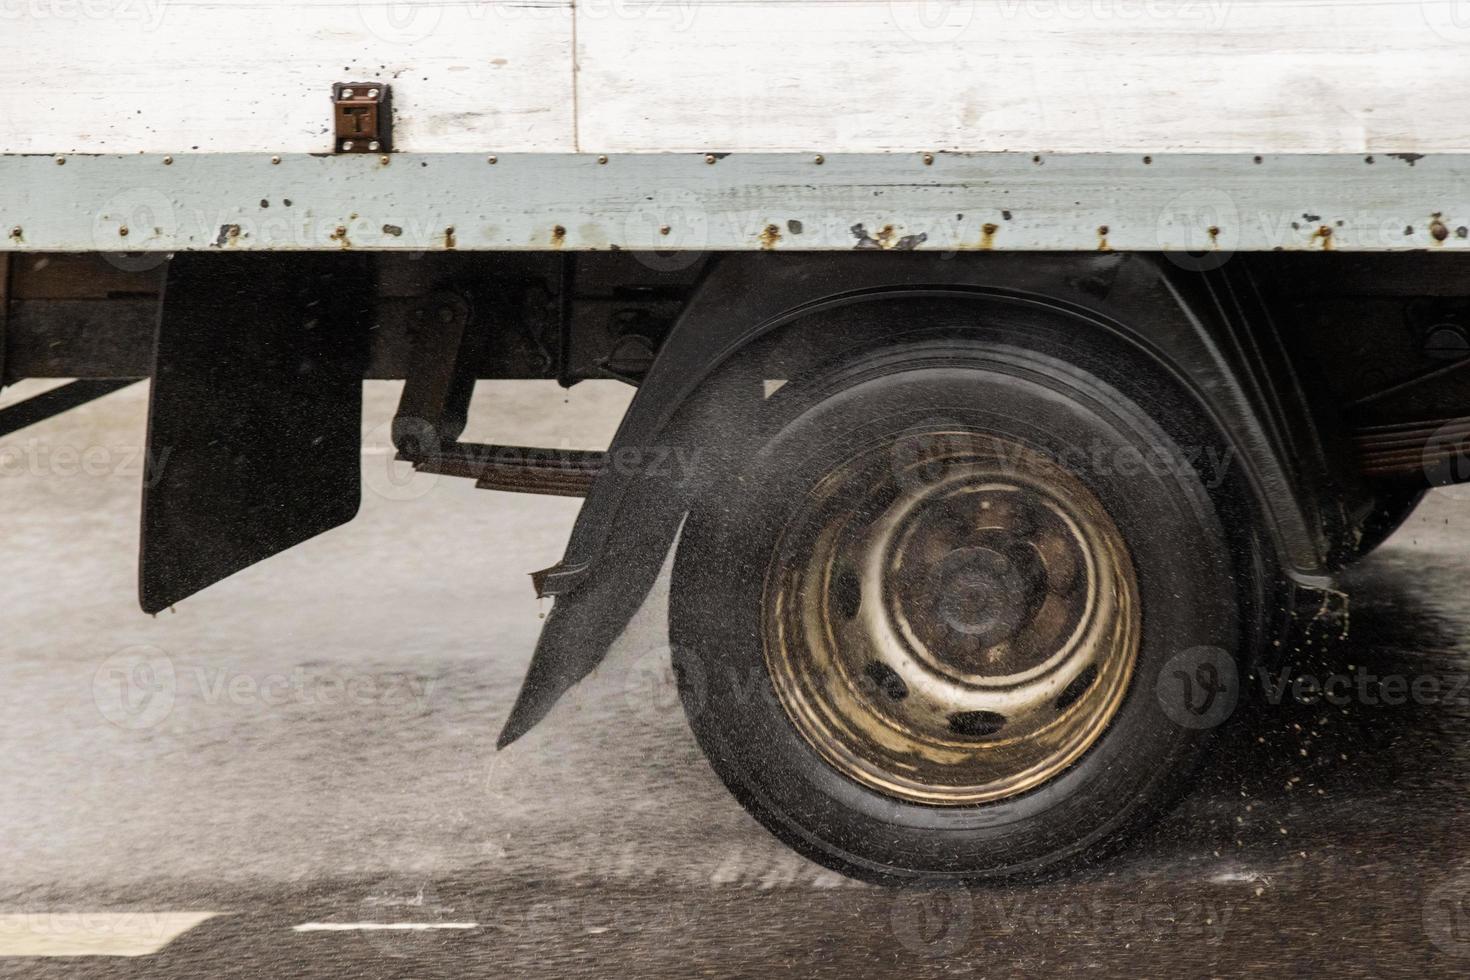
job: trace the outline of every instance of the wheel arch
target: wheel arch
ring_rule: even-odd
[[[1275,560],[1288,576],[1304,583],[1320,580],[1330,563],[1326,516],[1315,507],[1330,470],[1310,409],[1264,310],[1253,318],[1249,300],[1255,293],[1243,267],[1192,272],[1159,257],[1135,253],[976,255],[891,254],[733,255],[714,260],[664,343],[613,439],[608,459],[579,514],[561,563],[533,577],[539,594],[555,597],[517,702],[499,740],[504,747],[534,726],[564,692],[593,670],[643,601],[663,566],[690,502],[726,468],[739,449],[731,427],[750,422],[772,363],[799,366],[804,357],[820,357],[837,334],[811,329],[833,315],[869,304],[917,301],[968,305],[1005,303],[1037,306],[1149,358],[1215,429],[1225,436]]]

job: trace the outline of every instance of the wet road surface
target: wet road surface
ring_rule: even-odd
[[[993,888],[891,890],[853,883],[796,857],[746,816],[703,762],[679,710],[668,665],[660,587],[604,665],[530,735],[501,754],[493,750],[544,613],[525,575],[557,559],[578,502],[486,493],[454,478],[408,477],[385,453],[392,386],[369,386],[365,504],[358,520],[149,619],[136,610],[134,584],[144,389],[134,388],[0,442],[0,645],[0,953],[161,948],[135,957],[0,956],[0,975],[51,977],[354,976],[744,976],[791,971],[820,976],[1240,975],[1268,970],[1353,976],[1465,976],[1470,957],[1470,490],[1437,492],[1393,540],[1345,579],[1353,603],[1348,639],[1301,650],[1298,673],[1251,682],[1197,788],[1143,841],[1090,871],[1053,881]],[[467,438],[505,436],[552,445],[604,445],[626,394],[610,387],[489,386]],[[1336,704],[1278,686],[1299,674],[1327,684]]]

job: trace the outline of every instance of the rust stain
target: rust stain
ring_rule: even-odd
[[[1218,248],[1218,238],[1220,234],[1220,228],[1217,226],[1210,226],[1207,230],[1212,247]]]
[[[982,226],[982,236],[979,245],[980,250],[991,250],[994,246],[994,238],[1000,227],[994,223],[987,223]]]
[[[767,250],[771,250],[775,248],[782,238],[779,227],[774,224],[767,224],[759,235],[762,249]]]
[[[16,242],[23,242],[23,229],[19,226],[14,226],[9,233],[9,237]]]
[[[1450,232],[1448,228],[1442,219],[1442,214],[1437,212],[1433,214],[1430,226],[1430,232],[1431,236],[1437,244],[1441,244],[1448,239]]]
[[[227,224],[221,226],[217,237],[213,244],[213,247],[223,247],[232,246],[236,244],[241,234],[241,227],[237,224]]]
[[[850,232],[856,239],[855,250],[876,250],[882,248],[881,244],[869,234],[864,224],[859,223],[851,226]]]
[[[1098,227],[1097,231],[1098,239],[1097,251],[1102,252],[1107,252],[1112,250],[1107,240],[1110,229],[1106,224]]]
[[[898,237],[893,224],[886,225],[874,236],[869,234],[864,224],[860,223],[851,226],[850,231],[857,240],[855,250],[891,250],[904,251],[913,250],[927,240],[927,233],[922,233]]]
[[[456,232],[454,226],[448,226],[444,232],[444,246],[446,250],[454,250],[456,247]]]
[[[558,224],[553,227],[551,237],[551,244],[553,248],[559,249],[565,244],[566,230],[562,225]]]
[[[348,236],[348,229],[344,226],[337,226],[330,236],[331,239],[338,242],[342,248],[346,249],[351,247],[351,243]]]
[[[594,222],[585,222],[578,225],[579,248],[596,249],[606,247],[610,249],[617,249],[616,245],[609,240],[610,236],[606,234],[600,226]]]
[[[1322,250],[1327,251],[1332,250],[1332,240],[1333,232],[1331,227],[1325,224],[1318,227],[1312,236],[1314,241],[1320,238]]]

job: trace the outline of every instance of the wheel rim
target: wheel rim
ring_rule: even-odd
[[[935,429],[909,432],[858,453],[831,470],[797,506],[774,550],[762,590],[765,661],[779,700],[796,729],[839,773],[893,797],[933,805],[969,805],[1016,796],[1055,778],[1094,744],[1118,709],[1131,681],[1139,639],[1137,581],[1123,537],[1094,493],[1061,466],[1019,442],[973,432]]]

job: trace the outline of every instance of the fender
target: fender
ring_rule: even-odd
[[[595,669],[657,579],[688,506],[739,454],[731,425],[741,406],[760,403],[759,375],[737,355],[774,339],[804,335],[801,328],[858,304],[921,299],[980,304],[1000,302],[1038,304],[1136,349],[1168,371],[1213,425],[1227,436],[1284,572],[1304,584],[1323,574],[1330,560],[1326,521],[1312,503],[1330,468],[1306,400],[1269,323],[1246,322],[1253,290],[1238,280],[1245,270],[1190,271],[1154,256],[1132,253],[976,255],[911,252],[900,254],[734,254],[714,261],[665,341],[610,444],[609,463],[591,487],[560,564],[532,576],[539,595],[555,597],[517,700],[498,740],[502,748],[530,730],[571,686]],[[668,466],[669,448],[688,465]]]

